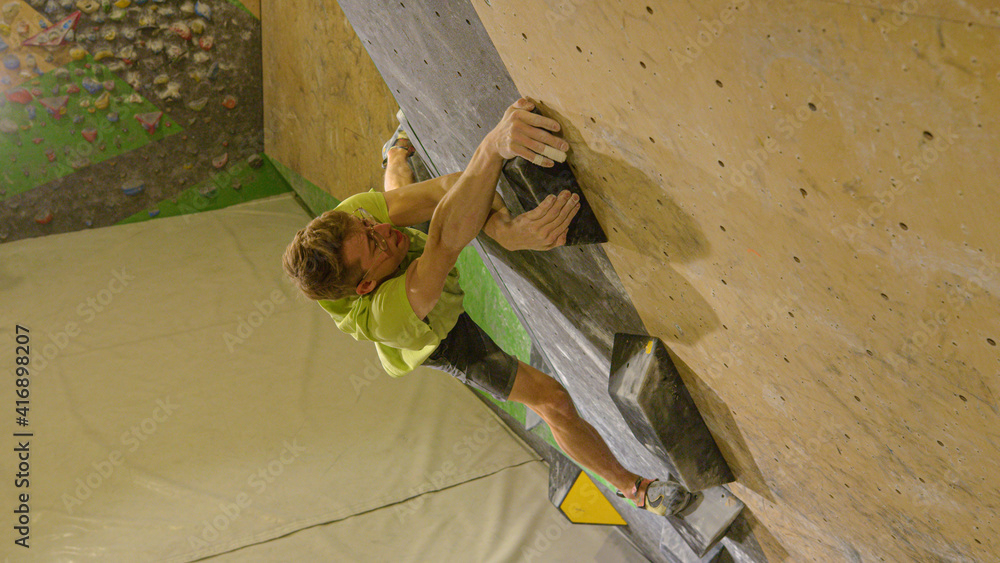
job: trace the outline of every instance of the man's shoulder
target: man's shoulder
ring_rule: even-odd
[[[388,211],[384,192],[369,191],[352,195],[344,200],[333,209],[335,210],[350,213],[359,208],[363,208],[379,220],[388,222]]]

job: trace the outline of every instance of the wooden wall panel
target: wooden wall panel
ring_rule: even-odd
[[[611,240],[605,247],[650,333],[662,337],[687,367],[681,370],[740,478],[733,490],[747,503],[759,538],[774,560],[859,561],[987,561],[1000,551],[1000,501],[995,480],[1000,460],[1000,389],[997,213],[1000,95],[1000,22],[986,1],[958,4],[913,0],[892,8],[877,3],[709,1],[700,3],[473,0],[474,5],[521,93],[539,99],[562,123],[573,147],[570,160]]]
[[[264,79],[265,153],[341,200],[354,193],[382,187],[381,148],[398,124],[395,119],[396,103],[370,58],[336,2],[329,0],[319,2],[262,0],[261,7]]]

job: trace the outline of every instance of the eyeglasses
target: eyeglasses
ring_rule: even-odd
[[[359,219],[364,227],[367,237],[375,246],[377,251],[388,252],[388,244],[382,235],[374,229],[379,224],[378,220],[363,208],[358,208],[354,211],[353,216]],[[377,264],[374,264],[366,271],[361,279],[366,279],[371,271]]]

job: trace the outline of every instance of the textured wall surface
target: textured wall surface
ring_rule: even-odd
[[[394,116],[398,108],[373,63],[335,1],[316,2],[263,0],[261,6],[263,65],[268,70],[264,74],[264,105],[265,149],[267,154],[340,199],[352,194],[382,186],[381,148],[398,124]]]
[[[896,3],[784,2],[622,3],[495,1],[474,0],[473,4],[521,93],[541,100],[564,125],[573,149],[570,161],[609,237],[605,249],[650,333],[661,337],[679,357],[681,372],[739,479],[733,489],[747,504],[756,534],[773,560],[991,561],[1000,550],[1000,508],[995,477],[1000,459],[998,260],[996,237],[1000,13],[983,1],[958,4],[915,0]]]

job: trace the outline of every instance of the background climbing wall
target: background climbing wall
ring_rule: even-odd
[[[376,68],[336,2],[328,1],[320,2],[263,0],[260,4],[264,23],[263,58],[267,72],[264,79],[264,138],[267,154],[341,200],[359,192],[382,187],[381,147],[398,125],[395,115],[398,107]]]
[[[256,180],[245,173],[246,159],[263,151],[260,75],[260,23],[244,5],[223,0],[99,1],[17,0],[3,3],[0,43],[0,209],[0,242],[113,224],[139,213],[155,216],[162,212],[193,212],[217,206],[220,192],[235,202],[247,196],[233,193]],[[196,199],[183,195],[195,189]],[[250,6],[259,13],[259,2]]]
[[[747,503],[756,534],[773,560],[991,561],[999,551],[1000,509],[995,477],[1000,456],[998,424],[1000,305],[997,300],[998,245],[994,230],[997,193],[1000,13],[986,1],[958,4],[912,1],[897,3],[785,2],[623,3],[475,1],[474,5],[521,93],[541,99],[562,122],[573,148],[570,160],[611,240],[605,248],[649,331],[665,340],[680,360],[682,374],[739,478],[733,490]]]

